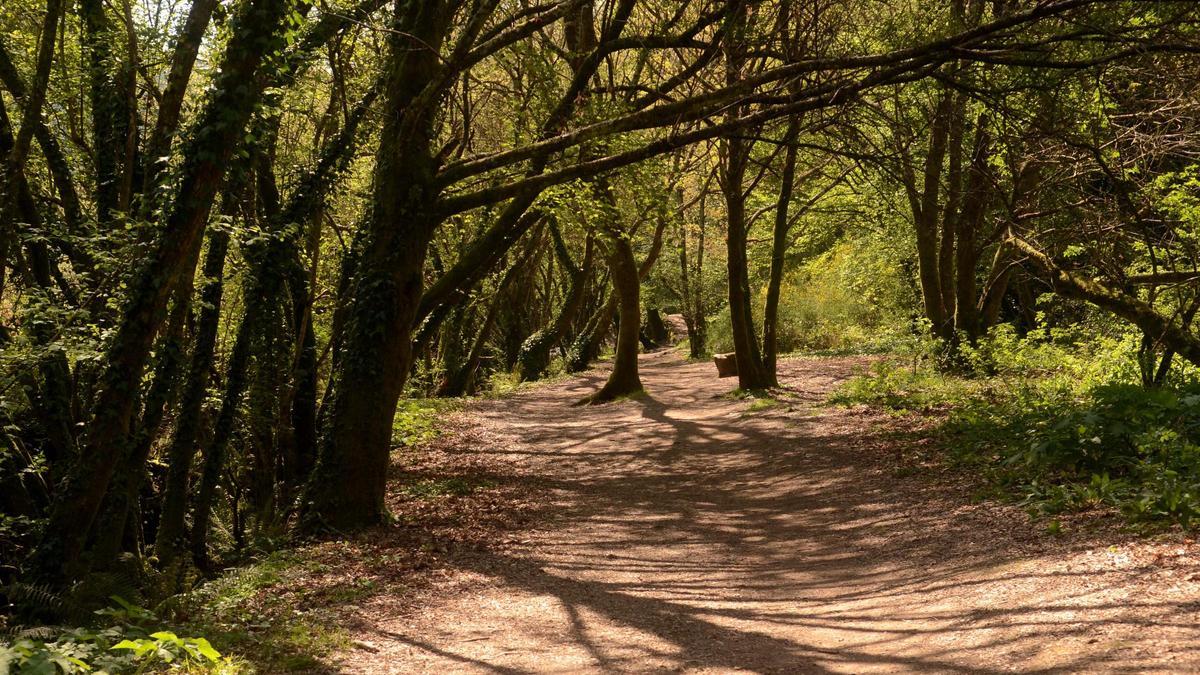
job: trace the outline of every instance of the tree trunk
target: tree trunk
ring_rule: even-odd
[[[72,394],[71,370],[64,351],[47,349],[36,359],[39,378],[32,392],[34,412],[48,439],[45,455],[50,467],[52,477],[56,477],[68,460],[74,460],[77,455],[71,400]],[[18,233],[10,226],[21,222],[27,230],[37,233],[44,225],[23,169],[15,160],[16,143],[4,103],[0,100],[0,172],[0,234],[0,249],[0,268],[6,264],[7,248]],[[49,303],[57,302],[54,295],[54,277],[60,276],[45,244],[35,237],[25,244],[29,271],[38,290]],[[46,347],[55,337],[54,321],[40,319],[26,323],[35,345]],[[0,271],[0,291],[3,291],[3,273]]]
[[[731,326],[738,372],[739,387],[744,390],[760,390],[775,386],[774,377],[765,369],[759,349],[752,313],[752,299],[749,281],[744,181],[747,153],[742,139],[726,139],[726,162],[722,187],[725,197],[728,222],[727,242],[728,296]]]
[[[35,132],[42,124],[42,112],[47,96],[53,54],[56,42],[56,32],[67,4],[65,0],[48,0],[39,42],[33,83],[23,100],[24,106],[21,112],[21,126],[17,133],[2,165],[6,178],[18,172],[23,172],[26,160]]]
[[[40,113],[35,119],[28,119],[29,112],[22,112],[22,124],[28,124],[42,151],[46,164],[59,195],[63,212],[64,223],[70,232],[78,234],[82,225],[83,217],[73,172],[64,152],[56,137],[45,124],[44,118]],[[30,91],[23,81],[4,45],[0,42],[0,84],[7,88],[14,98],[23,101],[29,101]],[[72,250],[73,261],[81,271],[92,267],[84,261],[77,248]],[[21,162],[7,161],[10,167],[23,168],[23,157]],[[34,89],[46,85],[35,75]],[[0,196],[0,204],[4,198]]]
[[[567,359],[567,372],[582,372],[598,357],[600,348],[607,336],[618,309],[619,294],[615,289],[608,294],[604,305],[590,318],[580,336],[570,348]],[[659,218],[653,237],[650,249],[637,271],[639,283],[646,279],[661,253],[667,218]]]
[[[571,283],[562,305],[554,320],[548,328],[527,340],[519,358],[522,382],[539,379],[544,373],[549,364],[551,350],[558,345],[574,320],[583,302],[587,280],[592,271],[593,251],[593,235],[589,232],[585,247],[584,259],[578,267],[569,269],[571,276]]]
[[[290,224],[295,228],[290,231],[281,219],[280,197],[274,170],[274,156],[278,133],[278,116],[272,116],[252,153],[257,201],[265,230],[273,239],[265,246],[242,246],[255,280],[248,287],[251,291],[244,304],[247,318],[252,318],[255,325],[251,338],[253,360],[247,384],[245,421],[247,434],[249,465],[247,495],[255,522],[262,528],[275,520],[275,490],[280,462],[279,419],[288,413],[290,394],[285,391],[294,364],[293,351],[298,335],[292,334],[295,317],[286,311],[288,280],[296,276],[300,222]]]
[[[1005,242],[1000,242],[995,251],[991,268],[977,305],[976,312],[980,334],[984,333],[998,322],[1004,298],[1007,293],[1010,279],[1014,269],[1013,250],[1012,246]]]
[[[931,322],[934,333],[948,342],[953,336],[953,328],[944,303],[941,285],[940,254],[938,231],[938,212],[941,176],[946,154],[953,96],[944,92],[935,112],[930,135],[929,147],[925,162],[923,190],[914,212],[918,253],[918,270],[926,317]]]
[[[156,188],[159,175],[166,168],[174,136],[178,127],[184,100],[195,61],[205,33],[218,0],[193,0],[187,18],[175,42],[170,69],[159,104],[155,127],[148,141],[145,165],[143,169],[144,178],[143,193],[149,198],[152,190]]]
[[[798,151],[795,141],[800,129],[797,118],[791,118],[785,138],[787,146],[781,180],[781,187],[776,212],[773,235],[771,264],[763,320],[763,366],[766,376],[772,381],[777,381],[777,372],[776,368],[778,344],[777,333],[778,307],[783,277],[786,250],[788,245],[789,223],[789,207],[793,192]]]
[[[972,343],[982,334],[982,326],[978,312],[979,302],[976,276],[980,253],[977,249],[977,237],[989,204],[992,190],[989,179],[990,135],[988,130],[989,120],[981,115],[975,124],[975,140],[969,167],[967,186],[958,222],[960,231],[955,263],[956,273],[956,297],[957,313],[955,319],[956,331],[964,333]]]
[[[168,567],[184,548],[184,520],[187,504],[188,484],[200,429],[203,404],[208,392],[209,375],[213,367],[223,291],[223,275],[229,236],[226,231],[214,231],[210,239],[202,270],[204,281],[200,291],[201,308],[196,323],[193,351],[185,390],[181,399],[177,424],[167,454],[167,471],[164,485],[159,528],[155,538],[156,553],[163,568]]]
[[[633,394],[642,390],[638,369],[640,321],[640,280],[630,241],[624,232],[614,231],[609,233],[611,250],[610,263],[614,288],[618,301],[619,319],[618,334],[615,352],[614,366],[604,386],[588,400],[592,403],[601,403],[611,401],[619,397]]]
[[[310,221],[308,247],[311,265],[303,284],[298,277],[291,281],[291,285],[295,329],[299,336],[295,360],[293,401],[291,407],[292,435],[292,464],[288,472],[289,479],[300,489],[307,480],[316,461],[317,431],[318,359],[312,309],[319,265],[322,209]]]
[[[694,359],[703,358],[707,352],[707,319],[704,298],[703,275],[704,252],[706,229],[706,195],[702,193],[699,199],[698,236],[695,269],[693,274],[689,264],[686,231],[686,227],[681,228],[681,245],[680,256],[681,276],[683,287],[683,312],[688,331],[690,357]],[[707,186],[702,186],[701,191],[707,190]]]
[[[727,220],[727,259],[728,299],[731,327],[740,388],[746,390],[765,389],[775,385],[773,374],[768,372],[764,366],[754,325],[752,310],[753,300],[749,283],[745,177],[753,143],[743,138],[744,130],[739,130],[721,139],[722,148],[721,187],[726,204]],[[725,84],[733,87],[743,80],[749,61],[744,45],[750,12],[749,5],[742,5],[733,10],[731,34],[725,45]],[[744,105],[732,106],[726,116],[731,121],[747,111]]]
[[[81,0],[77,8],[83,24],[83,51],[88,61],[89,89],[92,118],[92,142],[94,155],[96,218],[101,223],[107,223],[116,217],[119,207],[122,171],[120,161],[127,137],[129,113],[127,104],[129,97],[121,88],[116,72],[117,66],[113,45],[118,44],[118,36],[112,28],[102,0]]]
[[[306,492],[301,524],[308,532],[325,528],[344,529],[380,523],[386,518],[385,492],[394,413],[412,364],[412,330],[422,292],[424,263],[429,242],[438,223],[436,178],[437,162],[432,146],[438,98],[423,91],[436,78],[441,66],[439,51],[451,18],[444,1],[397,1],[385,92],[385,120],[379,147],[370,212],[364,223],[364,239],[350,285],[339,357],[329,385],[332,389],[328,418],[320,440],[318,461]]]
[[[271,237],[243,247],[252,272],[244,290],[246,313],[239,328],[228,367],[224,398],[205,457],[194,512],[191,545],[193,556],[199,566],[207,565],[207,530],[209,516],[238,409],[247,387],[251,357],[258,356],[259,376],[275,381],[281,371],[277,361],[288,358],[278,335],[291,322],[278,313],[285,302],[284,287],[289,284],[293,287],[293,296],[307,305],[308,292],[299,262],[295,233],[286,228],[313,219],[322,207],[325,197],[351,155],[358,125],[379,90],[373,87],[356,106],[343,129],[325,149],[318,164],[306,174],[285,207],[280,210],[274,183],[266,158],[260,154],[256,162],[260,171],[257,193],[264,205],[264,215]],[[273,440],[260,439],[255,451],[257,483],[251,493],[260,518],[264,515],[273,494],[275,468]],[[271,392],[260,390],[254,402],[260,415],[270,406]],[[315,401],[315,383],[313,379],[305,389],[307,400]],[[315,345],[309,345],[313,371],[309,378],[315,378]],[[302,415],[301,420],[305,425],[313,419]],[[302,334],[295,336],[302,341],[307,338]]]
[[[138,499],[145,477],[145,463],[149,457],[161,423],[177,383],[183,360],[184,325],[191,306],[191,284],[186,284],[178,292],[168,325],[168,330],[161,341],[156,371],[143,407],[143,414],[134,439],[134,449],[124,466],[117,472],[102,509],[92,548],[93,568],[110,569],[121,552],[122,542],[128,539],[127,532],[137,527],[136,518],[139,512]]]
[[[248,368],[252,350],[253,317],[245,316],[239,326],[227,368],[227,379],[220,409],[214,425],[212,437],[205,448],[199,484],[195,492],[192,529],[190,543],[193,559],[197,566],[204,571],[209,569],[207,538],[209,522],[229,442],[232,435],[238,408],[247,384]]]
[[[963,146],[965,130],[965,115],[966,95],[959,93],[947,92],[946,96],[950,99],[947,137],[946,164],[946,194],[941,207],[941,230],[938,255],[939,285],[946,322],[950,323],[956,315],[959,297],[956,291],[956,246],[959,235],[963,182]],[[958,72],[959,68],[955,67],[953,72]],[[970,304],[974,307],[974,297]],[[957,250],[963,250],[960,244]]]
[[[476,373],[479,367],[487,340],[495,325],[497,315],[503,299],[502,292],[508,281],[513,276],[511,268],[505,275],[495,293],[495,297],[489,304],[482,326],[477,334],[468,354],[465,362],[460,369],[452,373],[447,373],[437,392],[438,397],[455,397],[464,395],[473,390]]]

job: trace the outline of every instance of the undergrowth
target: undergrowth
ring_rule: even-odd
[[[221,575],[204,583],[179,571],[178,577],[169,571],[158,572],[131,559],[120,574],[94,574],[65,592],[17,582],[0,588],[0,675],[78,673],[108,674],[169,672],[226,674],[297,672],[325,668],[322,659],[348,643],[348,634],[337,625],[336,607],[357,602],[378,591],[374,578],[341,578],[305,546],[279,550],[283,540],[248,554]],[[444,426],[444,414],[460,407],[461,401],[440,399],[406,399],[400,404],[393,427],[393,444],[404,449],[436,439]],[[452,478],[422,480],[401,486],[401,492],[411,499],[430,500],[462,496],[492,485],[490,481]],[[21,535],[28,525],[3,516],[0,520],[0,543]]]
[[[504,398],[520,392],[564,381],[571,378],[574,374],[564,371],[562,359],[552,359],[551,364],[538,380],[528,381],[522,381],[520,373],[516,371],[492,373],[488,379],[486,388],[480,394],[486,398]],[[597,362],[604,361],[603,355]]]
[[[466,496],[480,489],[494,487],[495,483],[488,480],[463,477],[451,477],[447,478],[430,478],[419,480],[400,486],[399,492],[411,498],[424,499],[452,496]]]
[[[253,658],[246,671],[267,673],[300,671],[320,667],[320,659],[346,643],[347,636],[332,620],[326,597],[318,601],[314,594],[328,591],[306,585],[305,578],[324,571],[324,563],[307,558],[301,548],[275,552],[233,570],[183,596],[176,611],[178,620],[193,631],[206,635],[220,648]],[[337,588],[337,593],[352,601],[356,594],[357,583],[351,580]]]
[[[873,370],[846,383],[830,399],[835,404],[870,404],[898,414],[924,413],[936,420],[935,432],[946,459],[979,475],[998,492],[1022,503],[1035,518],[1098,509],[1118,512],[1141,529],[1155,529],[1176,524],[1188,530],[1200,524],[1200,380],[1194,367],[1177,367],[1168,385],[1151,389],[1141,386],[1135,361],[1137,335],[1107,337],[1074,333],[1046,333],[1022,340],[1003,328],[974,348],[964,348],[956,375],[938,371],[932,359],[904,358],[878,363]]]
[[[427,442],[437,437],[439,433],[441,421],[444,414],[458,409],[462,402],[458,399],[430,398],[408,398],[400,400],[393,422],[392,442],[394,446],[412,446]]]
[[[9,627],[0,639],[0,673],[18,673],[34,675],[48,675],[86,673],[119,675],[124,673],[174,672],[220,674],[244,672],[242,663],[220,653],[205,637],[183,637],[162,628],[164,621],[154,613],[113,595],[112,606],[92,612],[92,617],[76,626],[42,625]],[[64,601],[55,593],[31,586],[22,593],[11,587],[5,591],[10,597],[19,596],[38,601],[43,611]]]

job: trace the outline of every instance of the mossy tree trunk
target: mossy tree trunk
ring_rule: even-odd
[[[200,310],[196,318],[192,353],[186,384],[181,398],[176,426],[167,451],[167,471],[164,483],[159,527],[155,540],[155,551],[164,567],[169,566],[186,545],[183,539],[189,480],[201,427],[202,407],[208,393],[209,375],[213,367],[224,284],[224,270],[229,238],[227,231],[217,230],[210,236],[202,270],[204,280],[200,290]]]
[[[748,262],[748,231],[746,208],[746,177],[753,141],[746,139],[744,131],[740,130],[721,139],[720,183],[725,202],[727,219],[727,281],[731,328],[740,388],[746,390],[764,389],[775,385],[774,377],[764,366],[752,314],[753,299],[750,288]],[[725,43],[725,82],[733,87],[743,80],[750,65],[744,46],[750,9],[747,5],[734,9],[730,39]],[[730,121],[746,113],[745,105],[731,106],[726,116]]]
[[[304,497],[302,526],[309,531],[327,528],[344,529],[380,523],[387,517],[384,499],[394,413],[413,361],[411,334],[422,292],[424,265],[428,244],[438,223],[436,174],[438,161],[431,144],[441,91],[425,91],[439,76],[442,63],[439,51],[449,29],[451,3],[441,0],[425,2],[403,0],[396,3],[384,95],[385,118],[377,157],[372,202],[363,226],[359,258],[350,270],[345,318],[336,366],[331,376],[329,410],[319,443],[318,460]]]
[[[527,340],[519,357],[521,380],[528,381],[539,379],[549,365],[551,352],[563,339],[583,304],[587,282],[592,270],[594,243],[594,237],[590,231],[587,236],[583,261],[577,267],[571,260],[556,228],[552,227],[551,232],[555,239],[555,245],[559,252],[559,257],[570,276],[570,285],[564,298],[563,303],[549,327]]]
[[[681,281],[682,312],[688,332],[689,356],[694,359],[703,358],[707,353],[707,321],[703,282],[704,258],[707,223],[707,184],[702,184],[697,206],[698,207],[696,255],[693,263],[689,254],[688,230],[685,222],[681,220],[679,234],[680,245],[679,258]],[[683,199],[681,193],[677,198],[677,202],[682,206]]]

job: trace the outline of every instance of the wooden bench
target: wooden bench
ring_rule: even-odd
[[[717,369],[719,378],[734,377],[738,376],[738,370],[735,355],[735,353],[727,353],[723,354],[714,354],[713,359]]]

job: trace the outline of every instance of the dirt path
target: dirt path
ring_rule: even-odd
[[[791,406],[750,412],[751,403],[724,398],[733,381],[715,379],[711,364],[686,364],[669,352],[643,356],[643,376],[650,398],[591,408],[567,407],[599,385],[596,374],[479,405],[483,423],[508,440],[497,451],[543,479],[556,503],[556,517],[514,547],[475,559],[411,613],[363,608],[372,621],[342,667],[363,673],[722,672],[904,672],[1187,671],[1200,669],[1200,566],[1190,541],[1148,543],[1097,536],[1057,538],[1044,535],[1016,508],[975,504],[925,476],[903,476],[873,433],[865,412],[818,407],[826,391],[861,363],[851,360],[785,361],[781,377],[797,398]]]

